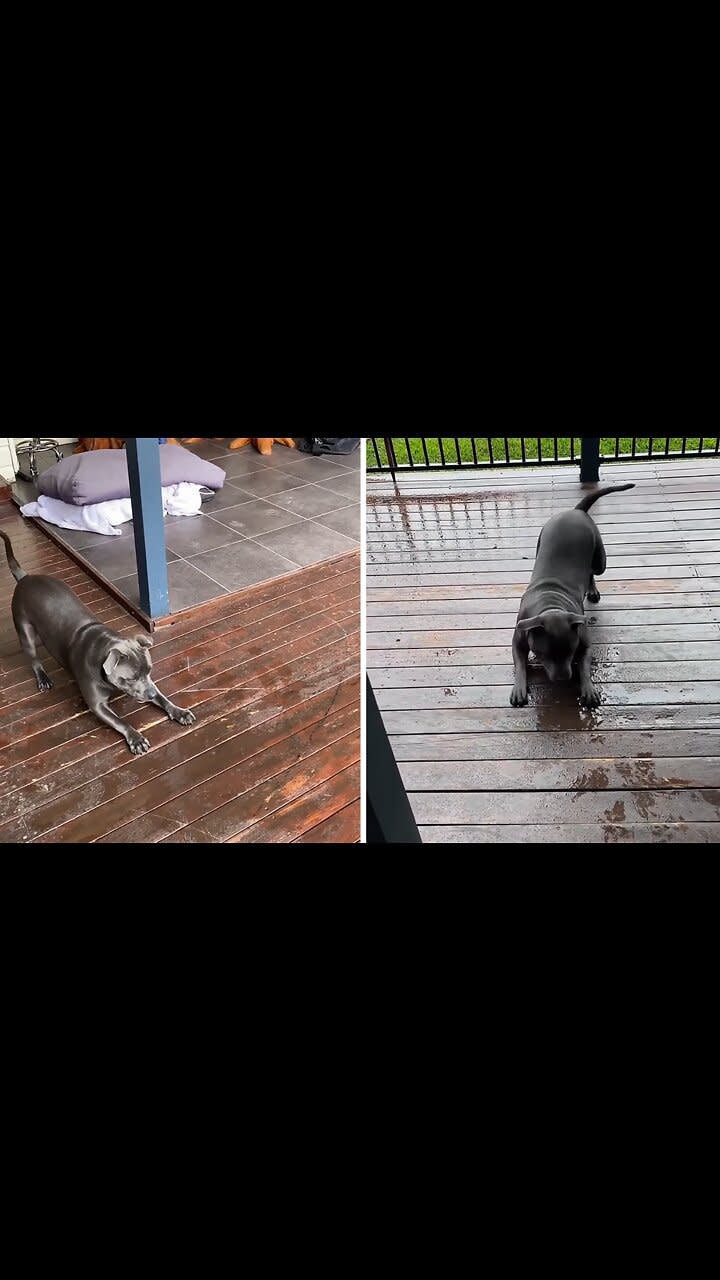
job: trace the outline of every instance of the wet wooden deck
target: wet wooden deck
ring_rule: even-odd
[[[0,841],[4,843],[353,843],[359,841],[360,749],[359,715],[359,556],[357,552],[226,598],[155,632],[152,672],[161,689],[177,703],[196,712],[197,724],[183,729],[156,710],[120,696],[113,705],[150,739],[151,752],[135,759],[118,736],[100,725],[85,708],[72,681],[51,659],[44,664],[56,683],[52,693],[40,694],[17,641],[9,609],[14,584],[2,551],[0,567]],[[0,506],[0,525],[12,538],[18,560],[27,571],[49,573],[67,582],[93,612],[121,634],[138,632],[138,622],[57,547],[6,503]]]
[[[592,624],[597,682],[602,689],[602,705],[593,712],[579,707],[576,686],[550,687],[540,669],[531,670],[529,707],[516,709],[508,705],[512,676],[511,640],[519,601],[530,575],[539,531],[550,515],[573,505],[586,493],[572,468],[471,474],[433,473],[399,479],[399,497],[388,478],[368,478],[368,671],[425,842],[482,843],[718,843],[720,839],[720,459],[679,462],[603,465],[601,484],[636,481],[636,489],[601,499],[592,510],[606,544],[609,570],[598,581],[601,603],[585,607]]]

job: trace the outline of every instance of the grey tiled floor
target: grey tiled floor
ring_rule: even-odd
[[[333,557],[358,546],[360,535],[360,464],[363,448],[346,457],[316,457],[275,444],[271,457],[262,458],[250,445],[231,453],[227,437],[220,443],[210,440],[189,447],[191,451],[224,468],[227,478],[223,489],[205,503],[199,516],[166,518],[165,528],[171,608],[176,612]],[[91,533],[53,528],[53,532],[78,551],[135,604],[139,603],[133,530],[131,524],[122,526],[122,537],[112,538]]]

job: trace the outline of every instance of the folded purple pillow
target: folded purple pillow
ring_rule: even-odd
[[[125,449],[113,450],[97,450],[69,456],[42,473],[38,481],[39,494],[75,505],[82,506],[131,496]],[[165,444],[159,446],[161,474],[161,482],[163,487],[185,482],[201,485],[216,490],[222,489],[226,478],[223,469],[197,456],[182,446]]]

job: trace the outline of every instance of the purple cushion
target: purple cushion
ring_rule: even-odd
[[[83,506],[131,496],[125,449],[114,450],[97,450],[69,456],[42,473],[38,481],[38,490],[40,494],[74,505]],[[163,487],[185,482],[201,485],[216,490],[222,489],[225,481],[225,472],[219,467],[197,456],[182,446],[165,444],[159,446],[161,473],[161,482]]]

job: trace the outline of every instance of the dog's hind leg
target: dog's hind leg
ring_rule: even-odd
[[[53,689],[53,682],[47,674],[37,656],[37,633],[34,627],[29,621],[16,619],[15,623],[22,650],[30,661],[37,683],[39,691],[45,692]]]

